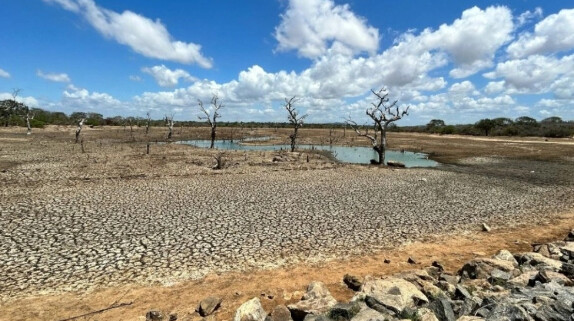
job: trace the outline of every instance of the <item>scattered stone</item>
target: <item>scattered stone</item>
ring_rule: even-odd
[[[447,273],[443,273],[439,276],[439,280],[445,281],[451,284],[456,285],[458,282],[459,284],[460,277],[455,275],[452,275]]]
[[[557,260],[546,257],[538,253],[532,252],[527,252],[529,253],[524,253],[518,256],[517,260],[521,266],[528,265],[535,267],[540,265],[544,265],[549,267],[558,272],[561,268],[563,263]]]
[[[384,259],[384,263],[386,264],[390,264],[391,262],[391,260],[389,259]]]
[[[434,280],[438,280],[442,271],[442,270],[438,268],[433,266],[428,266],[430,267],[426,267],[425,270]]]
[[[417,280],[416,282],[421,288],[421,290],[426,297],[427,295],[427,298],[436,298],[444,295],[443,291],[438,287],[436,286],[431,282],[424,280]]]
[[[569,259],[573,259],[574,257],[574,242],[568,242],[563,246],[562,246],[559,248],[562,253],[567,256],[568,256]]]
[[[439,281],[438,284],[437,284],[440,289],[450,294],[453,294],[455,291],[456,290],[455,285],[452,284],[446,281]]]
[[[444,271],[444,266],[438,261],[433,261],[431,265],[434,267],[438,268],[440,272]]]
[[[417,311],[417,319],[415,320],[424,321],[439,321],[439,320],[436,316],[433,311],[427,308],[422,308]]]
[[[513,277],[512,273],[506,272],[496,268],[495,268],[490,271],[490,276],[488,277],[488,281],[493,285],[503,285]]]
[[[358,277],[352,275],[346,274],[345,275],[343,279],[344,283],[352,290],[355,291],[359,291],[362,284]]]
[[[466,263],[458,273],[462,278],[479,279],[485,279],[489,278],[494,270],[498,270],[502,272],[511,272],[515,269],[513,263],[504,260],[484,258],[476,258]]]
[[[392,315],[400,313],[400,311],[399,310],[392,307],[387,307],[380,302],[375,298],[371,296],[365,296],[364,300],[366,304],[369,308],[374,310],[384,315]]]
[[[407,261],[410,264],[416,265],[414,264],[420,264],[415,258],[411,257],[409,257]]]
[[[364,309],[360,311],[357,315],[350,320],[353,321],[381,321],[388,320],[392,318],[392,315],[388,313],[382,313],[374,309],[370,308],[368,309]]]
[[[538,273],[538,271],[537,270],[533,270],[531,271],[527,271],[512,279],[508,281],[508,284],[513,286],[516,287],[526,287],[529,283],[530,285],[530,280],[534,279]]]
[[[351,320],[354,316],[358,314],[361,309],[360,305],[356,302],[352,302],[348,303],[339,303],[332,307],[328,315],[330,319],[335,320]]]
[[[560,268],[560,273],[564,274],[567,277],[573,280],[574,280],[574,264],[568,263],[563,263],[561,267]]]
[[[515,268],[518,266],[518,263],[514,257],[512,253],[507,250],[501,250],[497,252],[493,257],[495,259],[511,262]]]
[[[468,299],[472,299],[473,297],[464,286],[460,285],[456,285],[456,289],[454,295],[454,299],[464,300]]]
[[[151,310],[146,313],[146,321],[163,321],[164,319],[164,315],[162,311],[155,310]]]
[[[208,297],[204,299],[201,301],[196,309],[196,313],[197,312],[203,317],[210,315],[219,308],[222,302],[222,299],[218,297],[215,297],[211,296],[213,297]]]
[[[284,305],[278,305],[272,310],[271,315],[267,316],[266,321],[293,321],[290,310]]]
[[[550,252],[547,245],[546,244],[542,244],[537,247],[534,252],[538,253],[546,257],[550,258],[551,256]]]
[[[516,304],[502,303],[504,304],[496,304],[492,310],[489,313],[486,318],[487,321],[504,320],[533,320],[524,309],[520,306]]]
[[[486,232],[490,232],[491,230],[490,225],[489,227],[486,223],[482,223],[482,231]]]
[[[302,300],[322,299],[323,298],[332,298],[330,292],[323,282],[316,281],[312,281],[308,286],[306,293],[303,295]]]
[[[361,293],[367,296],[371,296],[384,306],[394,312],[401,312],[405,307],[413,308],[429,302],[428,298],[413,284],[405,280],[397,278],[389,278],[387,279],[378,279],[365,281],[361,289]]]
[[[310,283],[305,294],[303,295],[302,300],[296,303],[288,305],[288,308],[294,321],[301,321],[306,318],[307,315],[311,314],[317,316],[325,313],[338,302],[332,297],[332,296],[326,286],[321,282],[313,281],[315,282]]]
[[[264,321],[267,315],[261,304],[260,300],[258,298],[254,298],[242,304],[237,310],[234,316],[233,321]]]
[[[570,304],[568,304],[563,300],[556,300],[551,303],[547,305],[543,305],[536,313],[534,317],[537,320],[572,320],[573,312],[572,301],[569,301]]]
[[[434,312],[436,316],[439,321],[456,321],[456,320],[452,307],[451,303],[447,299],[443,298],[439,298],[431,303],[428,307]]]

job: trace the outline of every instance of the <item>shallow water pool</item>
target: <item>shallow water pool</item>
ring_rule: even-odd
[[[377,159],[377,154],[371,147],[356,147],[332,145],[297,145],[298,149],[305,149],[309,150],[313,149],[318,150],[330,151],[337,160],[344,163],[369,164],[371,159]],[[434,167],[438,165],[438,162],[428,159],[428,155],[422,153],[408,152],[409,151],[401,152],[389,150],[386,153],[386,161],[397,161],[403,163],[407,167]],[[214,144],[216,149],[229,150],[273,151],[278,150],[289,150],[290,146],[285,144],[265,145],[260,144],[256,145],[244,144],[240,142],[227,140],[216,140]],[[209,148],[210,144],[210,140],[190,140],[177,142],[183,144],[191,145],[203,148]],[[249,139],[248,141],[254,141],[257,139]]]

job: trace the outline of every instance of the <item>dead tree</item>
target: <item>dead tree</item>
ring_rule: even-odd
[[[290,140],[291,152],[294,152],[296,147],[296,142],[298,134],[298,130],[303,126],[304,120],[308,115],[299,116],[297,111],[293,106],[296,100],[295,96],[289,99],[285,98],[286,103],[284,107],[288,111],[289,115],[288,114],[288,119],[290,123],[294,129],[293,133],[289,136]]]
[[[166,125],[168,128],[168,134],[167,139],[171,139],[173,134],[173,130],[174,122],[173,120],[174,116],[173,114],[169,116],[166,115],[165,117]]]
[[[27,135],[31,135],[32,131],[30,121],[34,119],[34,114],[29,107],[22,103],[17,101],[18,96],[22,89],[13,89],[12,96],[12,100],[9,108],[11,108],[10,112],[15,113],[13,114],[18,115],[25,120],[27,128]]]
[[[338,141],[338,137],[335,136],[335,130],[332,128],[330,128],[329,131],[329,146],[331,146]]]
[[[147,136],[149,132],[150,124],[151,121],[150,112],[147,112],[146,114],[147,116],[145,132],[146,137]]]
[[[30,120],[33,120],[35,115],[31,111],[29,107],[26,107],[25,109],[25,113],[24,117],[26,122],[27,130],[27,135],[31,135],[31,133],[32,133]]]
[[[386,88],[382,88],[377,92],[370,90],[376,97],[376,102],[372,103],[372,106],[366,110],[366,114],[374,121],[375,135],[369,135],[367,130],[366,132],[362,132],[356,122],[355,122],[349,118],[345,121],[354,129],[358,136],[366,137],[371,141],[373,148],[378,153],[378,160],[371,160],[372,163],[380,165],[385,165],[385,154],[387,143],[386,133],[389,125],[392,123],[401,119],[406,115],[408,115],[409,106],[402,110],[397,104],[397,99],[390,104],[389,94]]]
[[[205,120],[211,128],[211,132],[210,137],[211,138],[210,149],[213,149],[216,136],[217,124],[217,118],[221,117],[219,111],[224,105],[220,101],[217,95],[214,95],[211,101],[212,109],[212,114],[209,113],[205,108],[202,101],[198,99],[198,103],[201,110],[205,115],[197,117],[201,120]]]
[[[216,162],[212,168],[212,169],[217,170],[223,169],[223,168],[225,165],[225,160],[223,157],[226,155],[222,152],[214,156],[213,157]]]
[[[79,140],[82,129],[84,124],[85,118],[81,118],[78,124],[78,126],[75,133],[75,143],[77,144]]]

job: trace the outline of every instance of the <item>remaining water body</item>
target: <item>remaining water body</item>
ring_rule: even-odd
[[[339,162],[362,164],[369,164],[371,159],[377,159],[377,154],[371,147],[359,147],[319,145],[297,145],[298,149],[319,150],[330,151]],[[386,161],[397,161],[403,163],[407,167],[434,167],[440,164],[435,161],[427,159],[427,154],[410,152],[386,151]],[[289,150],[291,146],[282,144],[270,145],[259,145],[242,144],[241,142],[226,140],[217,140],[213,143],[215,148],[225,150],[271,151],[285,150]],[[203,148],[209,148],[210,144],[210,140],[188,140],[177,143],[191,145]],[[257,139],[247,139],[243,141],[253,141],[266,140],[269,138],[261,138]]]

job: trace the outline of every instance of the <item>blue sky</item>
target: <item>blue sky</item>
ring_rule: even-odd
[[[566,120],[574,120],[574,10],[568,1],[508,1],[504,4],[492,1],[288,0],[211,1],[71,0],[7,0],[2,3],[0,62],[0,99],[9,99],[14,88],[21,89],[19,99],[31,106],[69,113],[76,111],[98,112],[106,116],[144,116],[149,111],[155,119],[173,113],[176,120],[196,120],[199,113],[198,98],[207,103],[217,93],[225,105],[221,112],[223,121],[287,121],[286,112],[281,108],[285,97],[299,97],[296,107],[309,114],[308,122],[339,122],[350,116],[359,123],[368,121],[364,113],[372,100],[370,90],[386,86],[393,98],[410,107],[410,114],[399,125],[424,124],[436,117],[450,123],[472,123],[482,118],[531,116],[537,119],[558,115]]]

